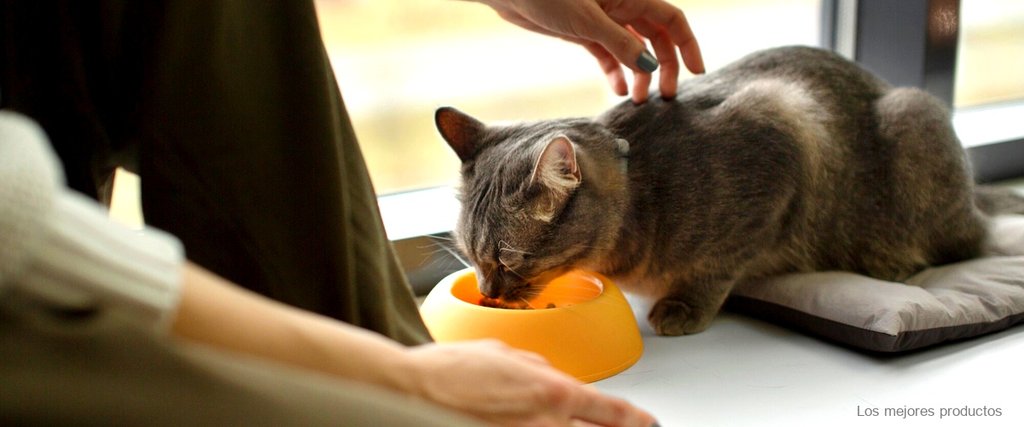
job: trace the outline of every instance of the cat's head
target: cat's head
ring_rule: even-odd
[[[571,119],[502,126],[489,126],[455,109],[446,107],[436,111],[435,120],[439,132],[462,161],[460,196],[462,207],[454,235],[456,243],[476,269],[480,291],[484,296],[513,304],[524,302],[537,294],[549,280],[576,267],[591,267],[605,257],[620,228],[625,201],[624,142],[590,120]]]

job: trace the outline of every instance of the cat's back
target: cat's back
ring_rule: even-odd
[[[770,49],[753,53],[716,71],[682,82],[675,99],[665,100],[656,94],[643,104],[621,103],[598,118],[598,122],[632,143],[630,159],[657,168],[679,166],[665,164],[665,158],[691,158],[695,161],[715,161],[703,157],[719,153],[722,161],[729,161],[736,153],[769,148],[758,142],[773,136],[797,140],[810,156],[823,160],[845,158],[858,141],[873,140],[871,120],[863,120],[874,115],[875,102],[892,89],[886,83],[852,62],[830,51],[809,47],[793,46]],[[831,165],[816,164],[824,168]]]
[[[651,230],[650,236],[672,235],[679,243],[660,253],[677,253],[681,259],[706,246],[708,254],[728,253],[752,246],[756,233],[762,232],[777,256],[762,258],[755,271],[771,273],[790,269],[841,268],[885,278],[897,277],[926,263],[952,259],[943,248],[977,240],[971,236],[957,241],[958,229],[977,230],[969,201],[969,178],[960,147],[942,104],[920,91],[893,88],[858,65],[831,52],[807,47],[784,47],[753,53],[717,71],[682,82],[675,100],[653,99],[641,105],[623,103],[610,110],[598,120],[630,142],[629,167],[634,212],[663,212],[659,215],[637,215],[638,229]],[[951,225],[936,224],[932,218],[948,218]]]
[[[693,79],[692,84],[685,82],[680,85],[678,100],[685,103],[695,102],[713,94],[723,97],[728,97],[752,82],[770,80],[779,81],[801,86],[806,90],[813,91],[815,96],[829,104],[841,104],[851,101],[872,102],[891,88],[888,84],[856,63],[845,58],[834,52],[818,48],[802,46],[789,46],[769,49],[752,53],[710,74]]]
[[[843,182],[858,171],[849,165],[867,163],[871,160],[858,158],[857,142],[873,140],[869,118],[875,101],[888,90],[886,84],[836,54],[812,48],[786,47],[754,53],[714,72],[682,82],[676,99],[666,100],[656,96],[642,104],[622,103],[597,119],[614,133],[630,141],[629,172],[633,212],[657,213],[636,216],[638,230],[675,236],[660,252],[698,255],[701,247],[717,250],[750,240],[766,222],[780,224],[779,232],[795,234],[798,229],[828,229],[833,223],[847,220],[833,215],[840,202],[825,177]],[[760,216],[749,216],[745,212],[758,212]]]
[[[787,95],[783,90],[790,88],[809,92],[825,108],[839,112],[840,108],[855,107],[865,108],[890,89],[889,85],[858,65],[831,51],[805,46],[790,46],[769,49],[752,53],[716,71],[681,82],[676,98],[669,100],[662,99],[659,94],[652,94],[649,102],[638,105],[625,101],[606,112],[598,120],[612,128],[627,132],[635,128],[648,126],[651,122],[670,118],[685,120],[720,105],[729,98],[734,98],[746,87],[770,82],[780,89],[779,97]]]

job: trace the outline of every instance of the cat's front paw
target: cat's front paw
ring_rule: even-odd
[[[709,327],[717,311],[706,308],[700,308],[694,307],[684,301],[673,298],[663,298],[654,305],[649,314],[648,319],[650,324],[657,334],[663,336],[676,336],[693,334],[701,332]]]

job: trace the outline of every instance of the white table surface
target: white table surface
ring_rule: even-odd
[[[626,399],[652,412],[663,426],[916,426],[1024,426],[1024,325],[994,334],[896,357],[871,356],[745,316],[722,312],[707,331],[686,337],[657,337],[643,320],[641,330],[646,351],[638,362],[627,370],[594,384],[598,389]],[[1002,416],[938,418],[942,408],[998,408]],[[911,417],[886,416],[885,408],[902,409],[907,406],[932,409],[935,415]],[[646,308],[633,300],[634,311],[646,314]],[[879,416],[868,416],[872,408],[878,408]]]

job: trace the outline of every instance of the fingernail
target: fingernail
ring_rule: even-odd
[[[657,60],[649,51],[645,50],[640,56],[637,61],[637,66],[642,70],[649,73],[654,71],[658,69],[658,64]]]

